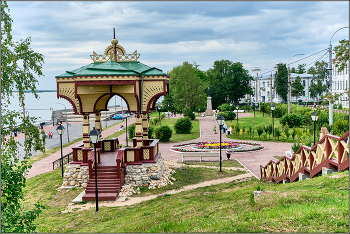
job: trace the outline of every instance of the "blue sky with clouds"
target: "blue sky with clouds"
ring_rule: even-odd
[[[90,57],[94,50],[98,54],[102,54],[113,37],[113,27],[116,28],[116,37],[127,53],[132,53],[136,50],[141,54],[139,61],[147,65],[156,67],[166,72],[186,61],[196,62],[201,70],[206,70],[213,66],[214,61],[224,59],[243,63],[245,69],[250,71],[253,66],[271,70],[278,63],[288,63],[292,56],[299,53],[310,55],[327,48],[333,33],[342,27],[349,26],[349,2],[345,1],[194,1],[163,1],[99,1],[95,2],[59,1],[14,1],[8,3],[13,21],[13,32],[14,40],[19,40],[31,36],[33,49],[46,57],[43,69],[44,77],[39,78],[38,89],[56,89],[55,76],[93,62]],[[349,38],[349,29],[343,29],[335,34],[332,40],[333,48],[340,39]],[[300,62],[310,64],[324,54],[322,53]],[[295,56],[292,62],[298,59]]]

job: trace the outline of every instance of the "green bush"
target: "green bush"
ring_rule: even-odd
[[[191,133],[192,126],[192,122],[191,122],[190,118],[186,117],[182,118],[179,118],[176,122],[174,126],[174,128],[177,134],[187,134]]]
[[[150,140],[151,139],[153,135],[154,131],[154,127],[153,126],[149,126],[148,132],[148,136]]]
[[[133,124],[129,125],[128,128],[129,139],[131,139],[135,137],[135,128],[136,126],[134,122]]]
[[[221,104],[219,107],[218,105],[218,110],[221,112],[231,111],[235,110],[235,105],[230,106],[230,104],[226,103]]]
[[[232,111],[223,111],[225,112],[220,112],[225,119],[226,120],[232,120],[236,118],[236,113],[235,113]]]
[[[281,130],[280,132],[279,128],[275,128],[275,137],[276,135],[279,141],[279,137],[281,136]]]
[[[257,128],[257,132],[260,140],[260,137],[262,134],[264,130],[262,126],[258,126]]]
[[[341,136],[343,135],[348,131],[349,127],[349,122],[345,120],[341,119],[338,120],[333,123],[333,131],[334,135]]]
[[[291,127],[299,126],[303,125],[304,121],[304,117],[298,114],[293,113],[291,114],[286,114],[281,118],[280,119],[280,123],[284,125],[288,124],[290,128]]]
[[[156,138],[163,142],[168,142],[172,135],[172,130],[169,126],[165,125],[164,125],[160,127],[155,130],[155,132]]]
[[[184,117],[186,117],[186,116],[190,118],[191,120],[195,120],[195,115],[192,111],[192,110],[188,108],[184,110]]]
[[[294,143],[292,146],[293,153],[295,154],[300,147],[301,147],[301,143]]]

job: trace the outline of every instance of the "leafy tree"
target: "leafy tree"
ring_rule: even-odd
[[[290,73],[297,73],[295,68],[293,66],[290,70]]]
[[[239,99],[244,97],[247,93],[253,95],[253,91],[249,84],[249,82],[254,79],[249,75],[249,71],[244,69],[242,63],[238,62],[234,63],[228,60],[222,60],[214,62],[213,68],[210,68],[207,72],[209,85],[211,90],[213,109],[217,108],[220,104],[233,101],[237,105]]]
[[[339,45],[334,48],[334,51],[336,55],[335,59],[333,59],[333,63],[334,62],[336,67],[339,67],[338,71],[343,71],[345,68],[349,60],[349,40],[344,39],[338,42],[341,44]]]
[[[325,61],[316,61],[315,65],[314,67],[310,67],[307,73],[313,75],[310,86],[309,87],[310,97],[315,98],[317,97],[317,93],[318,94],[321,96],[327,89],[327,85],[325,84],[324,83],[325,78],[327,77],[328,71],[327,69],[328,65]]]
[[[301,82],[301,79],[298,75],[295,80],[292,84],[291,95],[297,99],[298,99],[299,94],[300,95],[304,95],[304,88]]]
[[[206,77],[205,74],[198,69],[198,65],[189,63],[184,61],[183,64],[173,68],[168,74],[170,75],[170,88],[169,93],[171,93],[174,108],[179,110],[180,109],[190,108],[192,110],[203,107],[206,103],[206,92],[207,86],[205,81]]]
[[[24,208],[22,203],[23,197],[23,189],[26,185],[25,175],[28,170],[28,160],[31,156],[31,151],[39,149],[44,151],[44,145],[45,133],[33,125],[36,118],[25,116],[25,112],[10,111],[8,108],[14,90],[18,90],[19,105],[24,109],[25,105],[24,102],[25,96],[23,92],[30,89],[37,99],[36,86],[37,81],[35,75],[40,76],[42,73],[43,55],[36,53],[30,48],[31,38],[29,37],[19,42],[14,42],[11,35],[12,27],[12,21],[7,3],[3,1],[1,3],[1,103],[1,232],[14,232],[19,233],[30,232],[34,232],[36,228],[34,222],[43,208],[38,201],[33,209]],[[16,127],[19,132],[25,132],[25,140],[23,145],[16,141],[11,134]],[[25,153],[24,159],[20,162],[18,158],[19,152],[19,147],[24,147]],[[16,122],[16,118],[21,122],[18,126]]]
[[[297,74],[304,74],[306,72],[306,68],[305,68],[307,64],[298,64],[298,67],[296,71]]]
[[[282,98],[284,102],[287,102],[288,86],[288,73],[287,69],[286,64],[281,63],[277,65],[277,71],[275,74],[275,87],[277,94],[279,94]]]

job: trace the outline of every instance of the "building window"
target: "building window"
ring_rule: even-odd
[[[306,82],[305,84],[305,80],[304,81],[303,79],[302,84],[305,88]]]
[[[269,82],[267,82],[267,87],[269,87]]]
[[[265,87],[265,82],[263,82],[263,87]]]

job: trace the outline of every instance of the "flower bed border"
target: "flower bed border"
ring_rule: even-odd
[[[249,145],[254,145],[256,146],[251,148],[245,149],[231,149],[223,149],[225,150],[233,153],[238,152],[244,152],[255,151],[259,150],[264,149],[264,146],[254,142],[232,142],[235,143]],[[194,144],[202,143],[204,142],[191,142],[187,143],[184,143],[175,145],[171,147],[170,148],[171,151],[178,152],[212,152],[209,150],[190,150],[179,148],[180,147],[186,146]],[[215,150],[214,148],[213,150]]]

